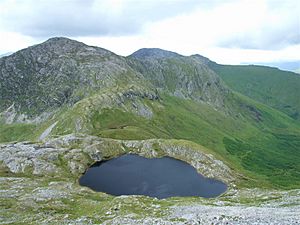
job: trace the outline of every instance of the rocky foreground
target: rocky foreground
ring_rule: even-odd
[[[300,189],[287,191],[238,188],[236,185],[240,176],[212,155],[207,153],[206,149],[190,142],[178,140],[164,140],[156,139],[140,141],[122,141],[82,135],[67,135],[40,143],[12,143],[0,145],[0,224],[300,224]],[[212,199],[206,199],[198,197],[192,198],[172,198],[160,200],[142,196],[125,196],[115,197],[102,193],[95,192],[78,184],[78,178],[92,163],[130,152],[149,157],[157,157],[168,155],[185,161],[191,164],[203,175],[220,179],[229,184],[229,190],[220,197]]]

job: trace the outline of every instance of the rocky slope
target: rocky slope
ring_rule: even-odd
[[[156,87],[161,90],[169,92],[173,95],[178,97],[191,99],[208,103],[217,108],[225,109],[225,99],[229,92],[229,90],[218,76],[204,63],[191,57],[185,57],[173,52],[171,52],[159,49],[141,49],[129,56],[130,64],[142,74]]]
[[[10,56],[1,58],[0,61],[0,95],[2,100],[0,106],[2,112],[10,107],[9,112],[15,112],[19,117],[19,121],[26,118],[24,115],[20,117],[20,114],[25,114],[28,117],[38,115],[46,111],[51,111],[60,107],[65,104],[72,105],[85,97],[89,96],[96,91],[101,91],[119,86],[121,90],[123,86],[137,84],[140,90],[144,89],[149,91],[149,85],[143,80],[142,76],[128,66],[125,59],[107,50],[96,47],[88,46],[82,43],[65,38],[52,38],[43,43],[17,52]]]
[[[0,219],[0,223],[5,224],[121,224],[143,224],[147,225],[158,224],[165,225],[178,224],[263,224],[290,225],[299,224],[299,206],[300,202],[299,195],[299,190],[289,191],[281,191],[275,190],[266,192],[260,189],[250,190],[242,190],[234,194],[221,196],[215,199],[187,198],[176,198],[161,200],[153,198],[138,196],[125,196],[115,197],[109,196],[103,193],[96,193],[87,188],[75,184],[72,180],[64,179],[50,179],[23,177],[1,177],[0,188],[0,210],[1,214]]]
[[[157,90],[167,91],[179,97],[190,98],[205,102],[217,107],[224,107],[224,99],[229,90],[224,85],[216,74],[205,65],[186,57],[173,53],[177,57],[164,57],[168,54],[161,49],[161,55],[157,57],[157,53],[152,51],[151,56],[143,63],[144,57],[139,51],[131,56],[130,60],[98,47],[88,46],[82,43],[65,38],[51,38],[45,42],[17,52],[9,56],[0,59],[0,95],[2,100],[0,104],[0,111],[8,124],[14,121],[23,122],[46,112],[51,112],[65,105],[71,106],[80,100],[96,93],[105,91],[114,94],[117,86],[117,95],[134,95],[144,97],[158,98]]]

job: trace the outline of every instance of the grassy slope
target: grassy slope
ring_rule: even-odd
[[[0,143],[3,142],[20,141],[31,140],[33,137],[33,133],[34,133],[36,129],[36,125],[30,124],[4,124],[0,122]]]
[[[239,92],[249,97],[281,111],[295,119],[300,120],[300,103],[299,99],[300,95],[300,75],[290,72],[284,71],[274,68],[262,66],[255,66],[251,65],[247,66],[242,66],[220,65],[212,63],[209,65],[216,73],[220,75],[225,82],[234,90]]]

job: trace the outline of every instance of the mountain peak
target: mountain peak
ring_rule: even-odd
[[[50,38],[44,42],[40,44],[76,44],[85,45],[84,43],[71,39],[64,37],[54,37]]]
[[[150,58],[148,57],[155,58],[166,58],[178,57],[182,56],[177,53],[165,50],[158,48],[142,48],[130,55],[131,57],[140,58]]]
[[[49,38],[46,42],[63,41],[76,41],[71,39],[70,39],[66,37],[53,37]]]
[[[71,54],[100,55],[105,55],[109,54],[109,55],[113,54],[113,53],[105,49],[98,47],[86,45],[87,44],[75,40],[64,37],[52,37],[40,44],[34,45],[28,48],[23,50],[27,51],[28,50],[35,52],[33,53],[46,54],[54,54],[58,55]]]
[[[47,46],[78,46],[88,46],[83,43],[75,40],[74,40],[64,37],[54,37],[50,38],[44,42],[38,45]]]

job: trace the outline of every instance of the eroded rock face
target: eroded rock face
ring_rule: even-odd
[[[0,145],[0,162],[13,173],[31,173],[35,175],[49,175],[58,177],[61,174],[70,173],[70,175],[80,176],[89,166],[95,162],[114,157],[127,153],[134,153],[148,157],[155,157],[170,156],[188,162],[198,170],[202,175],[212,178],[216,178],[233,185],[236,178],[236,176],[225,164],[218,160],[213,156],[202,151],[201,146],[189,146],[189,142],[185,142],[173,140],[164,140],[156,139],[137,141],[128,141],[107,139],[84,135],[78,136],[72,134],[53,139],[43,143],[26,143],[6,144]]]
[[[24,143],[18,143],[14,144],[0,145],[1,152],[0,155],[0,161],[8,168],[10,172],[15,173],[31,173],[35,175],[49,174],[53,174],[61,172],[59,168],[54,164],[58,159],[59,153],[65,151],[62,149],[47,148],[38,144]]]

